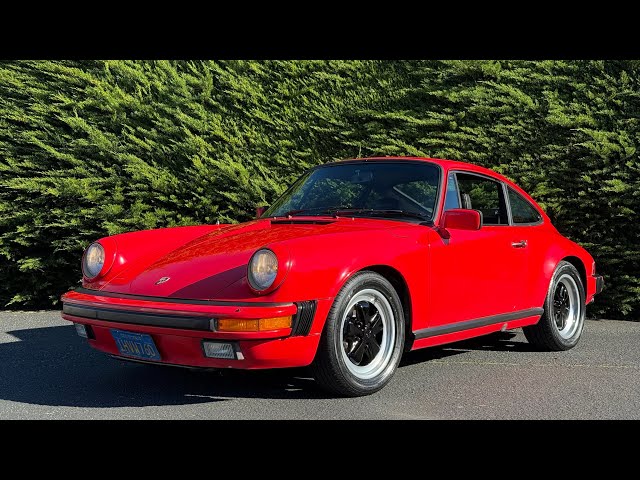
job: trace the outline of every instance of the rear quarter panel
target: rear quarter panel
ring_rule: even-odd
[[[529,241],[531,280],[532,303],[531,307],[542,307],[554,272],[559,262],[570,257],[578,259],[583,265],[585,277],[583,281],[585,289],[587,304],[591,301],[595,293],[595,287],[590,280],[593,259],[589,253],[582,247],[560,234],[550,223],[538,226],[525,228],[530,228]]]

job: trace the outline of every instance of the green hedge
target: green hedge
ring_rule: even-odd
[[[413,61],[409,62],[355,61],[152,61],[27,61],[0,63],[0,304],[18,308],[55,306],[61,293],[78,283],[81,251],[94,238],[131,230],[185,224],[239,221],[251,218],[255,204],[271,202],[305,168],[328,160],[367,155],[422,155],[460,159],[497,169],[520,184],[550,212],[559,230],[592,251],[608,285],[590,312],[614,318],[637,318],[640,311],[640,226],[634,217],[640,204],[640,63],[631,61]]]

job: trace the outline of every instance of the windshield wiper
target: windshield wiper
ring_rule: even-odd
[[[394,209],[381,209],[359,208],[349,208],[347,209],[339,209],[331,212],[336,215],[342,215],[356,213],[364,213],[370,215],[381,216],[398,217],[398,216],[414,218],[418,219],[424,222],[429,222],[430,219],[420,214],[404,210]]]
[[[309,213],[324,214],[332,214],[336,210],[346,210],[351,208],[348,206],[337,206],[333,207],[318,207],[302,209],[296,209],[290,210],[282,214],[274,215],[274,217],[284,217],[300,215],[304,215]]]
[[[279,215],[274,215],[274,217],[282,217],[299,216],[309,214],[321,215],[326,214],[334,216],[343,216],[351,214],[364,214],[373,216],[404,217],[414,218],[426,222],[430,222],[430,219],[420,214],[404,210],[392,209],[355,208],[347,206],[335,206],[333,207],[318,207],[303,209],[293,209]]]

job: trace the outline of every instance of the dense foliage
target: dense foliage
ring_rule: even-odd
[[[627,61],[393,61],[174,61],[27,61],[0,63],[0,306],[41,307],[55,305],[61,293],[78,282],[81,251],[92,239],[125,231],[182,224],[240,221],[251,217],[256,204],[269,203],[305,168],[328,160],[367,155],[422,155],[459,159],[495,168],[520,184],[550,212],[559,230],[591,250],[608,285],[591,310],[594,315],[637,319],[640,308],[640,226],[635,217],[640,205],[640,62]]]

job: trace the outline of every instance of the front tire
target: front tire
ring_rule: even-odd
[[[561,261],[554,272],[544,305],[544,312],[538,324],[522,328],[525,336],[530,343],[543,350],[558,351],[571,349],[578,343],[583,329],[586,310],[584,286],[577,270],[570,262]]]
[[[371,394],[383,388],[391,379],[399,363],[404,345],[405,327],[404,316],[401,301],[396,291],[389,281],[377,273],[369,271],[361,271],[347,281],[336,297],[327,318],[313,366],[314,377],[323,388],[340,395],[353,397]]]

